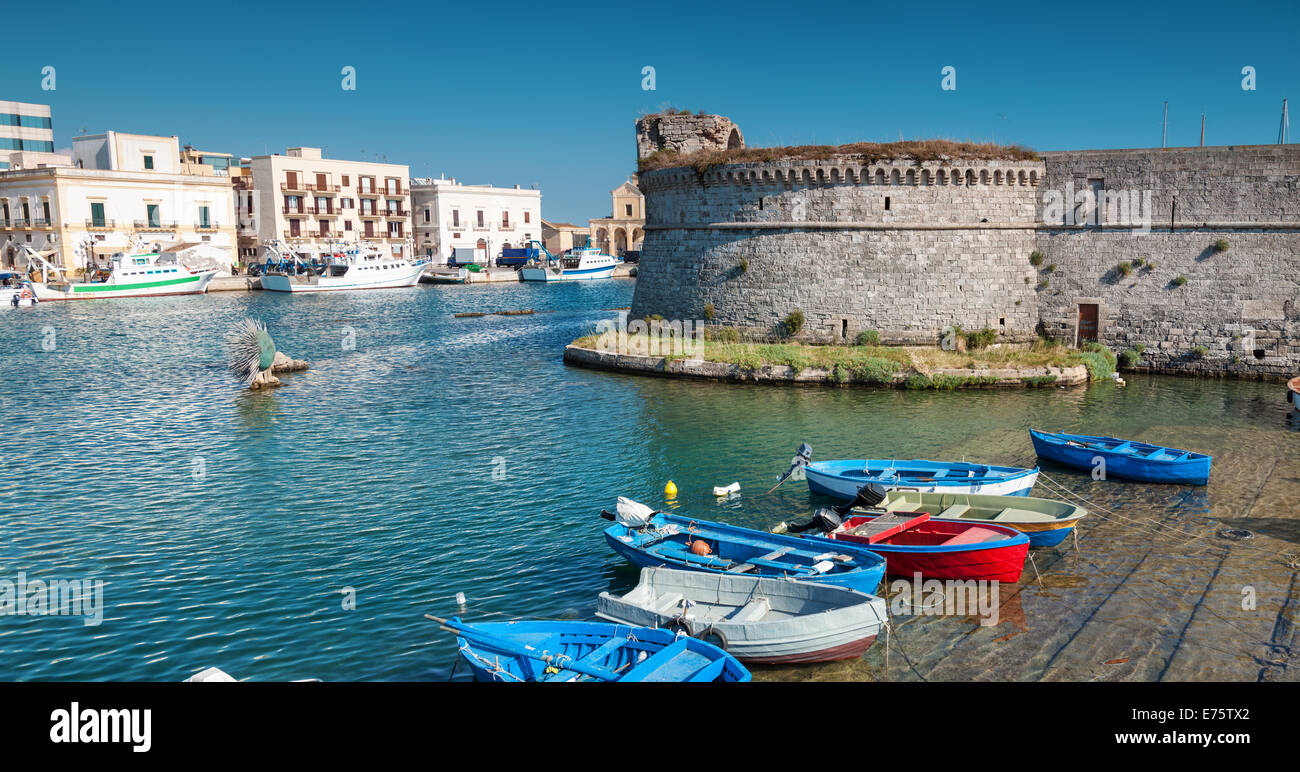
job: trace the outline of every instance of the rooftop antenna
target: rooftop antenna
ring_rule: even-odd
[[[1289,118],[1288,119],[1287,98],[1283,99],[1282,111],[1279,129],[1279,144],[1286,144],[1288,140]]]
[[[1167,112],[1168,102],[1167,99],[1164,103],[1164,116],[1162,126],[1162,148],[1166,148],[1167,126]]]
[[[1205,114],[1203,111],[1201,124],[1200,145],[1202,147],[1204,147],[1205,137]]]

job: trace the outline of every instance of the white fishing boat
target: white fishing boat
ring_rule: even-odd
[[[41,254],[25,245],[20,245],[24,250],[17,260],[17,267],[28,272],[32,278],[28,283],[39,301],[120,298],[199,294],[205,293],[217,270],[192,271],[178,261],[173,254],[119,252],[112,255],[106,263],[95,263],[83,280],[71,281],[62,269],[52,264]]]
[[[772,664],[819,662],[860,657],[870,646],[888,619],[885,599],[845,587],[780,578],[726,573],[717,574],[660,567],[645,567],[637,587],[621,597],[604,591],[597,600],[596,617],[631,625],[675,629],[715,645],[744,662]]]
[[[602,254],[598,248],[590,246],[576,247],[567,254],[558,258],[549,254],[541,244],[530,242],[539,248],[542,258],[520,269],[520,279],[524,281],[579,281],[611,278],[620,261],[616,258],[609,255]]]
[[[29,283],[25,281],[14,283],[8,283],[13,280],[7,280],[6,284],[0,286],[0,308],[6,308],[29,307],[37,305],[39,301]]]
[[[262,289],[270,291],[296,293],[408,287],[416,285],[428,266],[427,261],[415,261],[402,257],[386,255],[374,248],[364,244],[348,246],[337,250],[328,249],[308,259],[276,240],[266,245],[268,255],[267,268],[261,279]]]

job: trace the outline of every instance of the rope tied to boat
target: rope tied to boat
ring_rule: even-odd
[[[460,652],[477,661],[493,676],[494,680],[503,675],[511,677],[520,682],[526,682],[524,679],[508,671],[500,665],[499,660],[495,661],[487,659],[471,649],[467,642],[458,647]],[[504,677],[499,680],[505,681]]]

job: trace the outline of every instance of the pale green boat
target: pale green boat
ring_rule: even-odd
[[[1014,528],[1029,537],[1031,546],[1054,546],[1062,542],[1080,519],[1087,515],[1086,508],[1057,500],[1022,496],[904,491],[889,491],[879,506],[862,512],[927,512],[934,518],[974,521],[985,521]]]

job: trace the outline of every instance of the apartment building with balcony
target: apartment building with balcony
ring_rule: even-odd
[[[516,185],[511,188],[462,184],[453,179],[412,179],[411,189],[416,253],[433,259],[435,263],[444,263],[458,247],[474,249],[478,260],[490,260],[500,255],[503,248],[517,248],[542,239],[541,192]]]
[[[0,170],[0,262],[10,267],[21,243],[52,254],[57,263],[66,269],[83,269],[93,257],[137,248],[180,250],[206,244],[208,254],[233,257],[236,243],[234,199],[230,178],[212,173],[210,167],[188,168],[182,163],[178,138],[111,132],[73,138],[72,165]]]
[[[256,249],[255,260],[264,260],[264,243],[275,238],[305,252],[317,252],[339,246],[339,242],[366,242],[393,256],[410,256],[411,201],[408,165],[323,158],[319,148],[291,147],[285,153],[251,157],[245,166],[252,175],[235,185],[241,187],[239,221],[250,225],[256,233],[256,248],[248,241],[241,241],[241,249]]]

